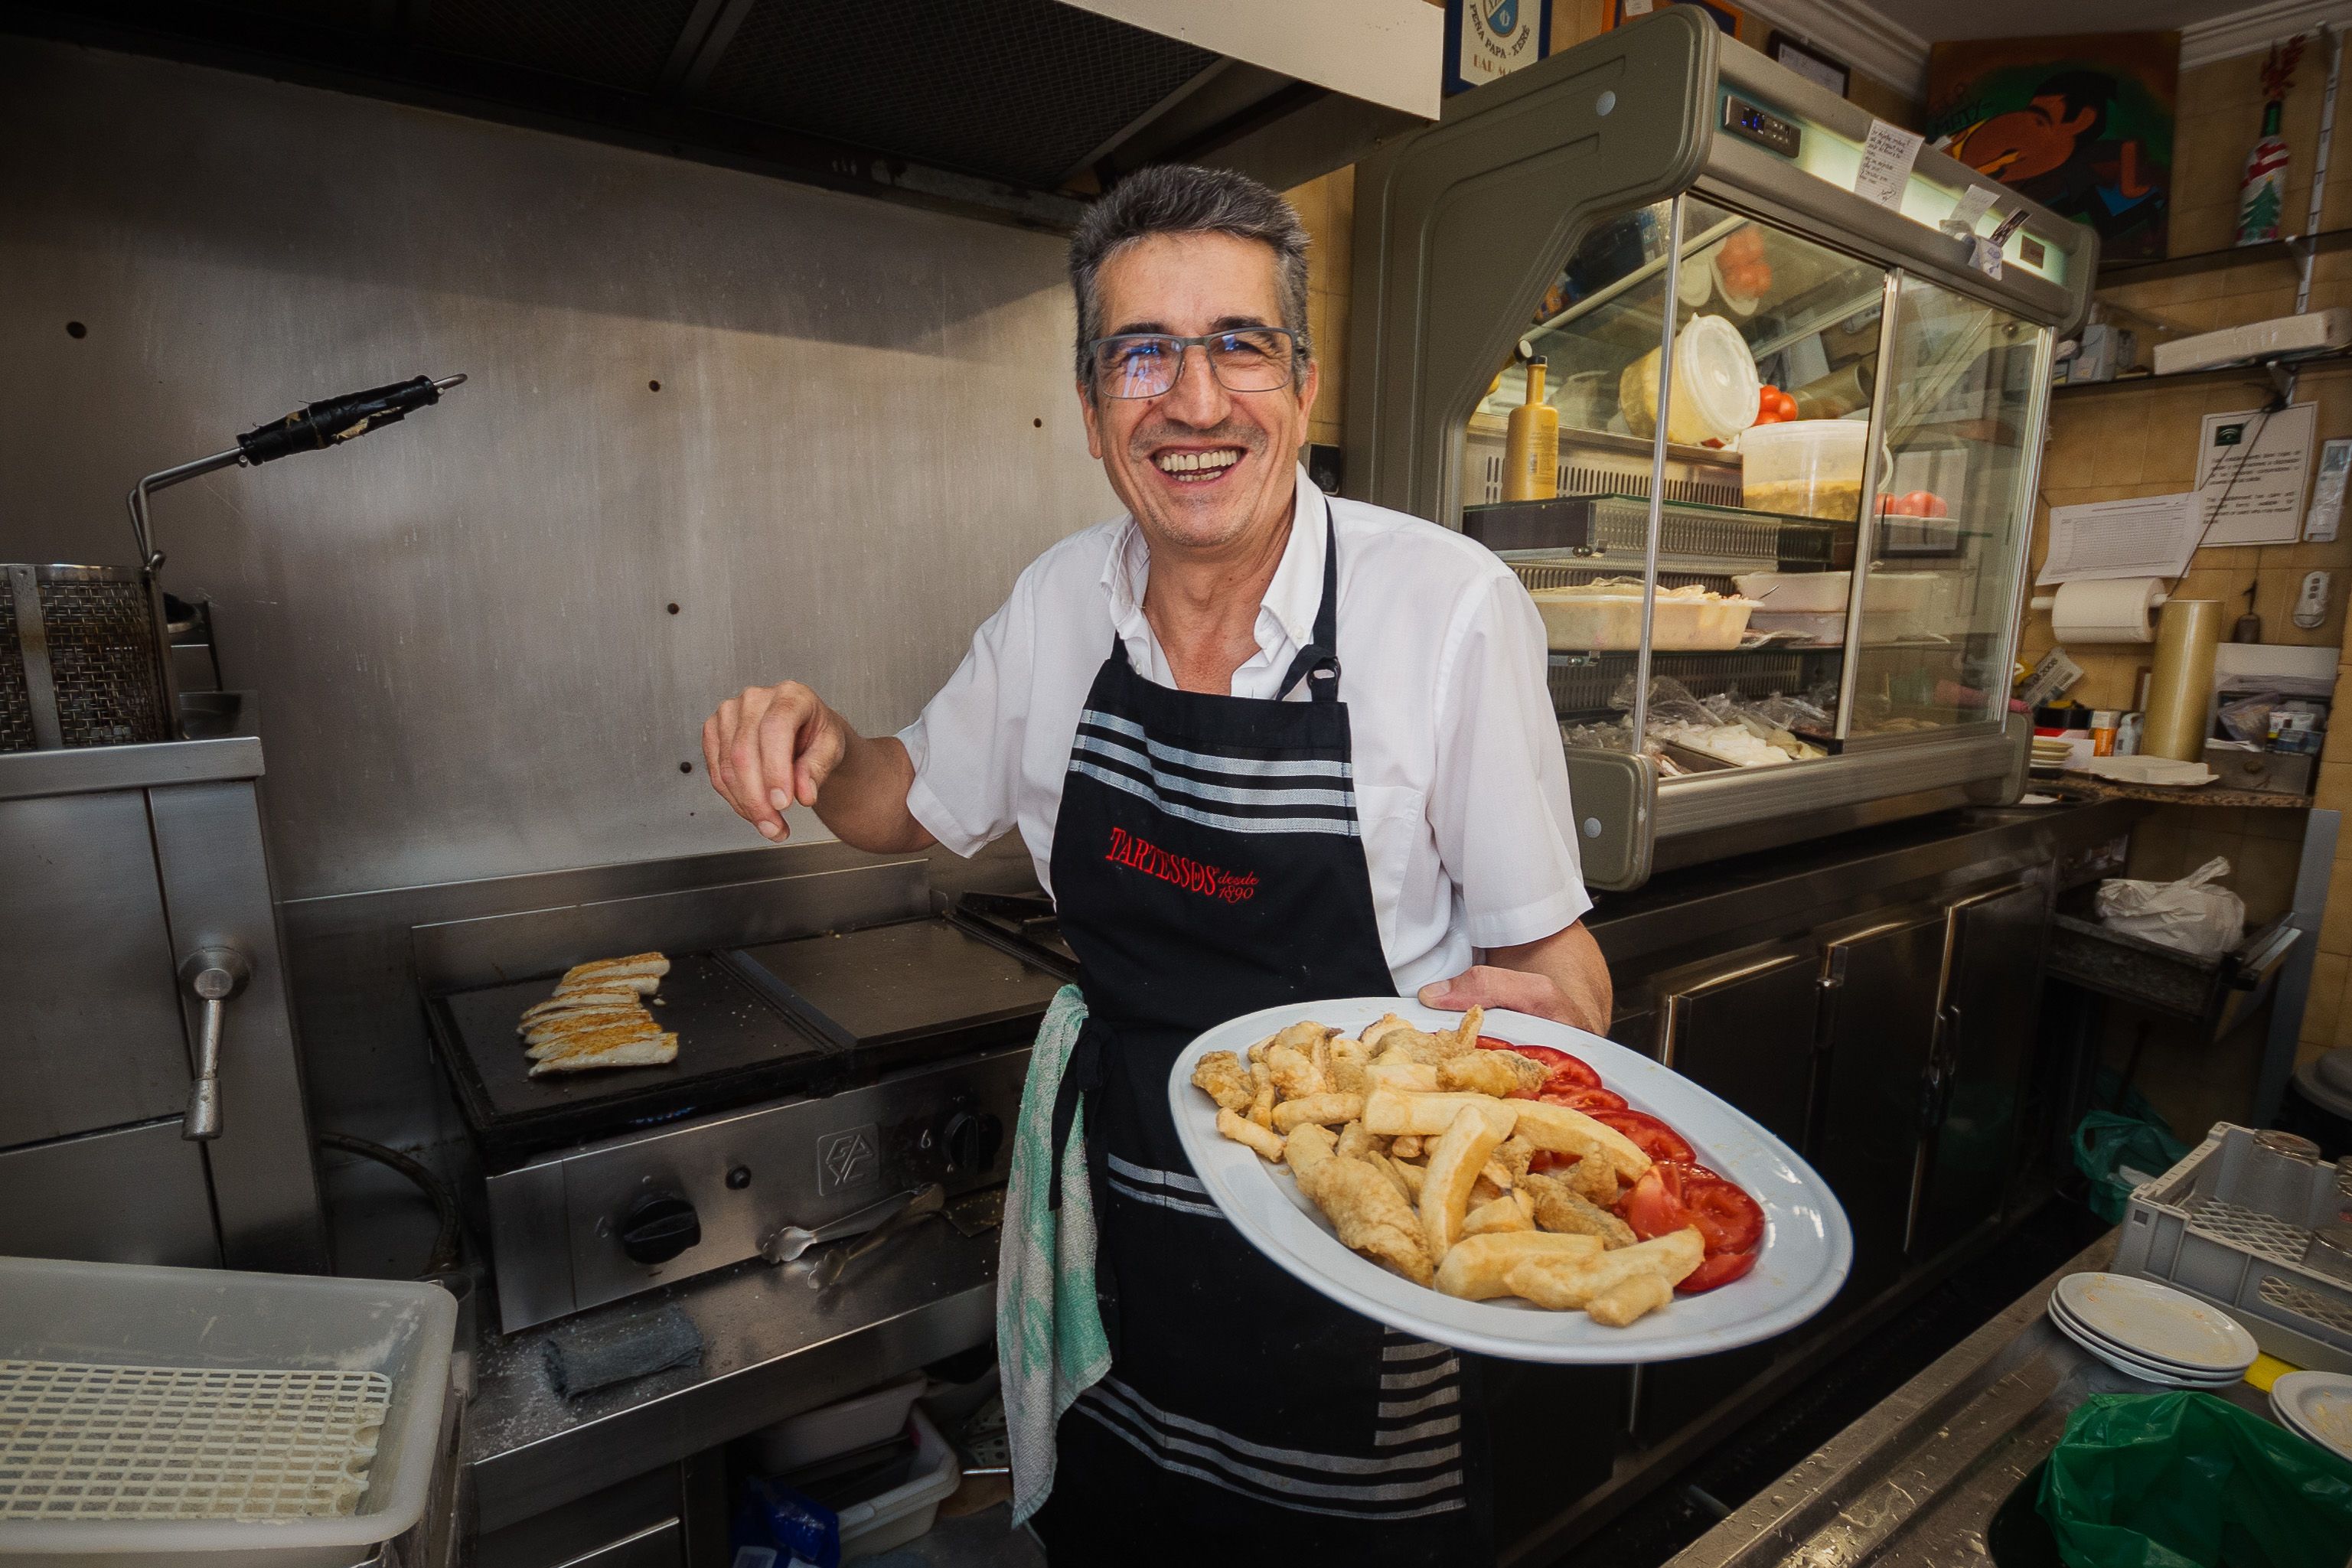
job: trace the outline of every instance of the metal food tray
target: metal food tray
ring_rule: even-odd
[[[2114,1265],[2116,1271],[2157,1280],[2229,1309],[2271,1355],[2304,1369],[2352,1374],[2352,1283],[2315,1271],[2302,1262],[2315,1228],[2335,1222],[2348,1201],[2338,1191],[2336,1167],[2263,1149],[2252,1129],[2217,1123],[2204,1142],[2168,1171],[2135,1189],[2123,1222]]]

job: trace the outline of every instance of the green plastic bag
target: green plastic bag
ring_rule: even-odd
[[[2352,1549],[2352,1464],[2210,1394],[2181,1392],[2156,1396],[2095,1395],[2074,1412],[2047,1464],[2038,1505],[2069,1568],[2344,1568]]]
[[[2168,1170],[2190,1151],[2169,1133],[2151,1105],[2135,1091],[2123,1093],[2124,1103],[2116,1110],[2094,1109],[2085,1115],[2074,1133],[2074,1163],[2089,1182],[2084,1202],[2109,1224],[2121,1224],[2134,1185],[2117,1173],[2126,1166],[2152,1176]],[[2100,1075],[2099,1098],[2112,1104],[2121,1084],[2104,1070]]]

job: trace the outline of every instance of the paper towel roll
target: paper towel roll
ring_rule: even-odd
[[[2228,607],[2223,601],[2174,599],[2166,603],[2160,620],[2140,747],[2141,754],[2186,761],[2202,760],[2217,648]]]
[[[2104,580],[2074,580],[2059,585],[2051,612],[2054,639],[2061,643],[2148,643],[2155,639],[2150,614],[2165,590],[2162,579],[2147,577]]]

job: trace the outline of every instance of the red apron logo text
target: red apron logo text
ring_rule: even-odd
[[[1235,873],[1167,852],[1114,825],[1110,830],[1110,845],[1105,858],[1195,893],[1234,904],[1252,898],[1256,889],[1256,873]]]

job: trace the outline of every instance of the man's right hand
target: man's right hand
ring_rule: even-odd
[[[908,799],[915,770],[905,747],[894,737],[866,739],[803,684],[789,682],[768,687],[750,687],[722,704],[702,728],[705,763],[711,785],[734,810],[772,841],[782,841],[790,833],[782,813],[793,804],[814,809],[827,828],[851,846],[880,853],[919,851],[936,841],[909,811]]]
[[[782,814],[793,802],[814,809],[823,785],[843,758],[854,735],[845,722],[803,684],[788,682],[770,687],[746,687],[739,696],[727,699],[703,726],[703,749],[710,783],[733,810],[772,841],[781,841],[790,833]]]

